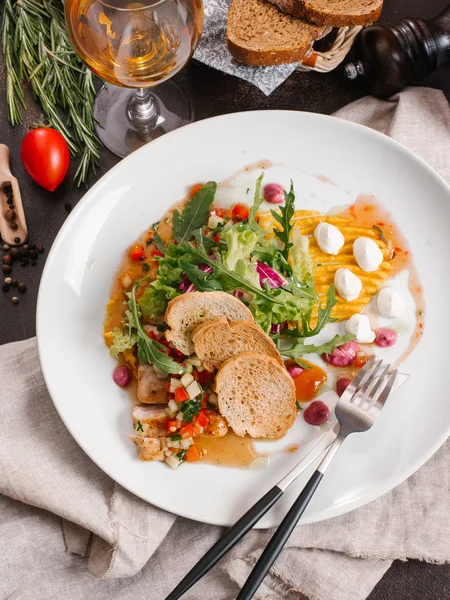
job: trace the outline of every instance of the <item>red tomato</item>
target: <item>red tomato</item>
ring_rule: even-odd
[[[151,252],[152,257],[162,257],[165,255],[162,253],[157,249],[156,249]]]
[[[168,419],[166,423],[166,431],[169,435],[175,433],[178,427],[179,422],[175,419]]]
[[[175,401],[179,403],[189,399],[189,396],[186,391],[183,387],[179,387],[175,389]]]
[[[144,248],[141,246],[135,246],[131,252],[130,257],[132,261],[137,261],[141,260],[144,256]]]
[[[200,410],[200,411],[195,420],[195,424],[199,425],[199,426],[204,428],[208,424],[209,420],[208,414],[204,410]]]
[[[69,166],[70,160],[69,148],[63,136],[57,131],[51,128],[44,127],[31,130],[23,139],[21,149],[21,156],[24,167],[33,180],[42,187],[50,191],[54,191],[62,182],[67,172]]]
[[[248,207],[242,204],[236,204],[232,210],[231,215],[232,213],[232,217],[236,219],[241,221],[244,220],[248,220],[249,215],[249,211]]]
[[[195,432],[193,426],[189,424],[186,425],[180,429],[180,432],[179,432],[183,439],[187,439],[193,436]]]

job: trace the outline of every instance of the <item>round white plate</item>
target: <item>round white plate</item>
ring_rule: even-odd
[[[411,378],[394,393],[374,427],[367,433],[350,436],[338,454],[306,512],[303,522],[313,522],[342,514],[371,501],[398,485],[428,460],[450,434],[446,378],[450,329],[448,258],[450,254],[450,189],[430,167],[398,143],[365,127],[322,115],[283,111],[264,111],[232,114],[201,121],[175,131],[138,150],[113,168],[88,192],[64,224],[47,259],[38,299],[37,326],[40,357],[45,380],[58,412],[74,438],[95,463],[121,485],[152,504],[185,517],[220,525],[231,524],[299,460],[300,453],[278,455],[267,470],[232,469],[202,464],[186,465],[174,472],[165,464],[140,462],[128,437],[131,431],[130,404],[127,394],[113,383],[111,376],[114,364],[103,342],[102,325],[112,279],[126,248],[171,205],[185,196],[188,186],[199,181],[221,181],[254,162],[268,158],[294,177],[298,207],[322,208],[341,199],[350,204],[360,192],[373,194],[389,209],[409,241],[425,292],[426,312],[424,337],[402,368]],[[258,525],[266,528],[278,524],[309,476],[310,470]]]

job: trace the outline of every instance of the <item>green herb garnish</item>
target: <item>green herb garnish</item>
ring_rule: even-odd
[[[143,263],[142,265],[142,269],[144,272],[148,271],[150,267],[148,263]]]
[[[216,182],[208,182],[196,193],[192,199],[186,203],[181,214],[176,209],[173,214],[173,236],[178,244],[183,244],[191,239],[195,230],[201,228],[207,224],[210,208],[213,202],[217,186]]]
[[[171,373],[176,374],[184,373],[186,370],[166,354],[166,347],[162,344],[148,337],[147,333],[140,321],[141,313],[139,306],[136,299],[136,288],[144,281],[148,281],[148,279],[141,279],[136,282],[132,289],[128,303],[131,319],[130,328],[135,328],[137,335],[138,357],[140,364],[150,363],[166,375]]]
[[[141,422],[139,421],[141,420],[138,420],[137,425],[136,431],[138,432],[140,431],[144,432],[144,430]]]
[[[375,225],[373,225],[373,229],[378,233],[380,240],[387,244],[387,241],[384,235],[382,230],[379,226]]]
[[[171,435],[170,438],[171,441],[178,441],[182,440],[182,436],[179,434],[174,434],[176,435]]]
[[[419,310],[418,314],[419,316],[423,316],[424,313],[423,310]]]
[[[183,460],[185,455],[187,451],[186,449],[183,449],[179,452],[178,452],[176,456],[178,457],[181,462]]]
[[[156,222],[152,224],[152,229],[155,231],[157,231],[159,227],[160,221]]]
[[[337,335],[330,341],[320,345],[306,344],[304,342],[304,338],[299,339],[289,350],[281,350],[281,354],[289,358],[296,359],[301,357],[306,354],[316,353],[320,355],[325,354],[331,354],[335,348],[355,339],[355,335],[348,334],[343,336]]]
[[[249,211],[248,224],[251,226],[255,224],[255,218],[258,211],[260,207],[264,200],[261,195],[261,191],[262,181],[265,174],[261,173],[256,182],[256,184],[253,204]],[[247,192],[248,194],[249,189],[248,187]]]
[[[159,234],[156,231],[153,237],[153,240],[158,251],[162,253],[163,254],[165,254],[166,249],[166,245]]]
[[[186,423],[191,423],[193,419],[199,412],[201,407],[200,400],[195,399],[193,400],[189,400],[184,402],[182,406],[181,411],[183,415],[183,421]]]
[[[292,246],[290,239],[292,227],[291,221],[294,215],[295,205],[295,197],[293,189],[293,182],[291,181],[290,189],[288,193],[284,192],[285,198],[285,205],[280,207],[280,214],[273,210],[270,211],[275,220],[282,226],[282,231],[276,228],[272,229],[275,235],[284,245],[284,246],[281,252],[286,260],[288,260],[289,250]]]
[[[296,402],[296,408],[299,410],[303,410],[299,402],[297,400]]]

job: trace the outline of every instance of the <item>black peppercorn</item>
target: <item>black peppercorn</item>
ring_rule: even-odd
[[[17,230],[18,228],[18,224],[15,222],[10,222],[10,228],[13,230]]]
[[[20,244],[21,240],[19,237],[15,237],[17,238],[14,238],[14,243],[19,244]]]
[[[10,265],[4,264],[3,263],[2,268],[3,273],[4,273],[8,275],[12,272],[12,269]]]
[[[147,271],[148,271],[150,267],[149,267],[148,263],[144,263],[142,266],[142,270],[146,272]]]
[[[21,293],[25,293],[27,290],[27,288],[25,284],[23,283],[19,283],[17,287],[18,291]]]
[[[12,298],[12,303],[14,304],[18,304],[19,302],[19,298],[15,296],[13,297]]]
[[[45,251],[45,247],[43,245],[39,245],[37,248],[37,249],[39,253],[43,253]]]
[[[7,254],[2,256],[2,260],[3,264],[11,265],[12,259],[10,255]]]
[[[9,291],[10,287],[8,284],[4,283],[2,286],[2,289],[4,293],[7,293]]]

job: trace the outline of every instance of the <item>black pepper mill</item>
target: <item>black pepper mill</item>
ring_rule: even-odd
[[[419,81],[426,76],[445,64],[450,63],[450,5],[438,16],[431,20],[413,19],[404,19],[395,26],[390,28],[386,27],[374,26],[362,30],[355,43],[356,60],[345,66],[345,75],[350,79],[361,78],[368,92],[374,96],[387,97],[402,90],[406,84]]]

